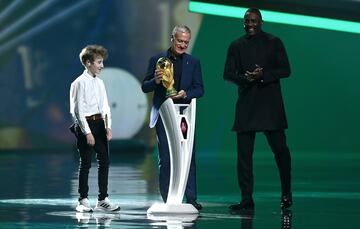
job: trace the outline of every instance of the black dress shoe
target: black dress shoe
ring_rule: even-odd
[[[282,195],[281,200],[281,204],[280,202],[281,208],[282,209],[286,209],[291,207],[293,203],[292,200],[292,194],[290,193],[291,194]]]
[[[292,211],[288,209],[283,209],[281,213],[281,229],[291,229],[292,223]]]
[[[193,205],[197,210],[201,210],[202,209],[202,205],[198,203],[195,201],[187,201],[187,203]]]
[[[229,209],[233,211],[246,210],[253,210],[254,208],[254,202],[251,198],[251,200],[242,200],[240,203],[231,205],[230,204]]]

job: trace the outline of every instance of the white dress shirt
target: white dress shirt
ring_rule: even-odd
[[[96,114],[100,114],[105,120],[106,128],[111,128],[111,117],[110,108],[108,104],[108,100],[106,92],[105,86],[102,80],[97,77],[91,76],[85,69],[83,74],[76,78],[72,83],[70,89],[70,112],[72,116],[74,122],[79,125],[83,133],[86,134],[92,133],[86,120],[86,116],[90,116]]]

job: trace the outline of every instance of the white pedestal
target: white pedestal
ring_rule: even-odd
[[[161,106],[159,111],[165,130],[169,147],[170,159],[170,180],[167,201],[165,204],[157,203],[147,210],[148,214],[199,214],[198,210],[191,204],[183,204],[182,202],[187,182],[191,162],[193,147],[195,127],[196,99],[192,99],[191,104],[174,104],[172,99],[168,98]],[[181,126],[182,122],[185,122],[187,126],[187,130],[185,134],[182,133]]]

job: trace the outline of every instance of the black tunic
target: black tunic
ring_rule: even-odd
[[[287,123],[283,101],[280,83],[281,78],[289,77],[290,73],[290,68],[287,55],[284,46],[280,39],[270,34],[261,32],[253,36],[243,36],[231,43],[227,55],[223,78],[238,85],[238,98],[236,106],[235,119],[233,130],[238,132],[247,131],[260,131],[286,129]],[[255,71],[256,64],[263,68],[263,76],[262,78],[252,82],[247,81],[245,75],[245,71]]]

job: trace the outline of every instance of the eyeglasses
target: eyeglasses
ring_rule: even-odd
[[[174,39],[177,44],[180,44],[189,45],[189,43],[190,41],[178,39],[179,38],[176,38]]]

